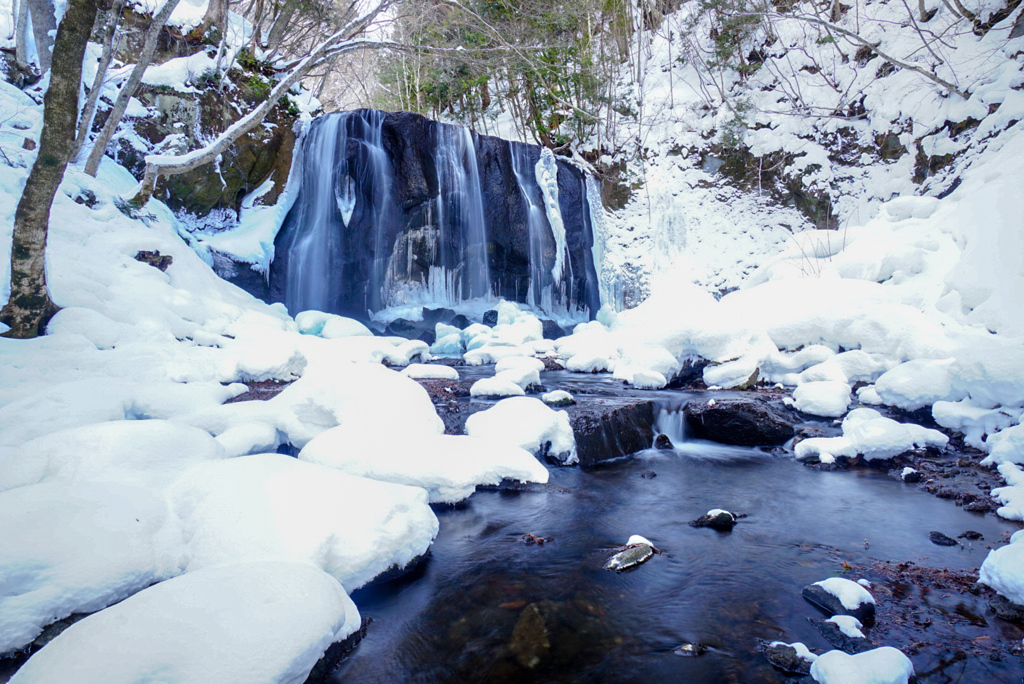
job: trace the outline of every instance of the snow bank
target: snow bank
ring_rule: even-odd
[[[48,481],[81,482],[94,481],[117,482],[162,490],[190,466],[201,461],[218,459],[224,457],[223,448],[207,433],[199,429],[162,420],[128,421],[121,420],[59,431],[31,441],[4,457],[0,454],[0,490]]]
[[[181,520],[187,545],[187,567],[189,571],[226,563],[275,560],[310,563],[328,572],[351,592],[392,567],[404,567],[427,550],[438,529],[438,521],[427,504],[427,496],[423,490],[353,476],[277,454],[262,454],[200,464],[187,471],[171,490],[172,507]]]
[[[877,410],[868,408],[859,408],[850,412],[842,422],[843,432],[842,437],[805,439],[797,444],[795,450],[797,459],[804,459],[825,454],[850,457],[863,456],[866,460],[887,459],[914,448],[927,447],[944,448],[949,440],[943,433],[911,424],[903,424],[882,416]]]
[[[324,338],[331,339],[354,336],[373,336],[372,332],[363,324],[353,319],[313,310],[308,310],[296,314],[295,321],[301,334],[316,335]]]
[[[979,571],[980,582],[990,587],[1011,601],[1019,605],[1024,605],[1024,530],[1014,533],[1008,545],[989,552]]]
[[[75,613],[87,613],[99,610],[152,584],[180,573],[180,536],[163,497],[145,489],[112,482],[66,483],[53,482],[16,488],[0,494],[0,578],[0,654],[22,647],[34,640],[46,625]]]
[[[177,684],[276,682],[303,683],[317,661],[332,643],[342,640],[360,628],[360,614],[339,583],[325,573],[307,564],[263,562],[225,565],[188,574],[151,587],[117,605],[79,621],[30,658],[10,681],[15,684],[67,681],[114,684],[154,681]]]
[[[514,397],[499,401],[494,407],[472,415],[466,422],[466,433],[471,436],[485,438],[521,447],[540,457],[550,457],[566,465],[577,463],[575,437],[566,412],[553,410],[534,397]]]
[[[547,482],[548,472],[530,453],[520,447],[482,438],[466,436],[438,435],[412,438],[395,435],[383,437],[357,427],[339,426],[316,437],[300,452],[298,459],[337,469],[350,475],[425,488],[431,503],[455,503],[469,497],[478,485],[497,485],[505,478],[528,482]]]

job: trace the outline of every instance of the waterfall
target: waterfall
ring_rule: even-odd
[[[456,307],[466,300],[498,295],[526,303],[552,316],[596,314],[604,281],[595,277],[595,259],[603,259],[603,237],[598,245],[591,227],[600,225],[600,203],[593,200],[587,175],[542,147],[478,135],[462,127],[434,122],[413,113],[361,110],[326,115],[313,121],[301,143],[303,163],[296,198],[276,238],[269,280],[270,299],[284,302],[292,313],[313,309],[362,318],[386,308],[411,305]]]
[[[285,245],[291,267],[288,271],[285,304],[292,313],[314,308],[329,311],[338,298],[337,273],[340,269],[340,233],[336,228],[337,214],[345,211],[341,197],[348,190],[338,193],[337,187],[349,188],[347,163],[344,154],[338,156],[337,149],[344,151],[348,142],[344,117],[327,117],[319,119],[312,124],[304,142],[306,159],[302,173],[303,202],[297,202],[289,216],[298,227],[290,236],[289,242]]]
[[[443,124],[438,126],[435,155],[439,192],[437,199],[437,219],[441,237],[441,254],[449,255],[456,235],[462,234],[461,256],[464,267],[464,286],[462,291],[467,298],[486,297],[490,295],[490,279],[487,244],[487,230],[484,217],[482,191],[476,156],[476,151],[470,131],[463,127]],[[442,263],[443,268],[451,269],[454,264]]]

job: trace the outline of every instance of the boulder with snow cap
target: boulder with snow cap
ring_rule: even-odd
[[[692,400],[685,405],[683,412],[691,433],[695,437],[723,443],[744,446],[765,446],[782,444],[795,435],[795,421],[791,413],[762,399],[739,398],[739,399]]]
[[[843,578],[833,577],[805,586],[801,593],[805,599],[831,616],[842,615],[850,615],[858,619],[865,625],[873,625],[875,612],[875,600],[865,588],[856,582]]]
[[[876,648],[877,644],[867,639],[862,631],[863,625],[857,618],[847,615],[837,615],[825,620],[809,618],[809,621],[832,646],[844,652],[851,654],[861,653]]]
[[[730,531],[734,526],[739,518],[746,516],[742,514],[738,515],[729,511],[715,508],[710,510],[705,514],[694,520],[689,523],[692,527],[709,527],[721,531]]]
[[[474,414],[466,421],[465,430],[467,435],[488,438],[522,447],[539,458],[544,458],[565,465],[573,464],[578,462],[575,436],[567,414],[563,411],[555,411],[534,397],[510,397],[502,400],[491,408]]]
[[[913,665],[908,657],[900,651],[891,647],[882,647],[854,655],[850,655],[838,650],[830,651],[818,657],[810,667],[810,676],[820,684],[906,684],[914,674]]]
[[[655,555],[661,553],[650,541],[639,535],[632,535],[625,546],[619,548],[606,562],[603,569],[621,572],[637,566],[645,562]]]
[[[789,644],[779,641],[772,641],[758,640],[758,648],[763,657],[773,666],[787,673],[806,675],[810,673],[810,669],[817,656],[810,651],[803,643],[799,642]]]

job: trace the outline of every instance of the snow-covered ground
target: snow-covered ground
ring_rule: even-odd
[[[425,391],[409,377],[385,367],[429,360],[431,352],[423,342],[369,336],[351,321],[312,314],[295,321],[281,305],[266,305],[220,279],[180,237],[181,224],[156,200],[138,221],[121,214],[113,200],[136,185],[126,171],[107,159],[96,180],[70,169],[53,205],[47,267],[54,300],[62,307],[42,339],[0,341],[0,519],[18,522],[0,529],[0,653],[25,646],[52,620],[124,602],[81,622],[38,653],[19,675],[20,681],[54,681],[82,662],[81,653],[111,652],[131,635],[115,670],[128,681],[147,669],[170,667],[162,636],[131,628],[149,614],[177,607],[168,622],[192,653],[189,636],[215,623],[221,637],[211,644],[225,678],[301,680],[325,647],[355,630],[359,616],[344,594],[425,552],[438,529],[428,502],[462,500],[477,485],[510,477],[544,482],[548,472],[528,453],[551,441],[551,453],[571,462],[575,449],[563,415],[534,399],[507,399],[478,417],[469,437],[448,439]],[[876,57],[860,70],[837,64],[831,74],[840,90],[807,82],[803,97],[814,107],[836,107],[838,93],[860,89],[870,117],[850,123],[865,144],[897,127],[902,144],[961,152],[953,167],[960,184],[942,197],[933,196],[953,185],[913,185],[911,155],[891,164],[867,155],[861,168],[834,164],[819,141],[836,119],[771,118],[770,91],[755,86],[774,72],[762,67],[744,93],[755,100],[748,142],[754,153],[803,153],[807,186],[826,185],[836,192],[841,231],[809,231],[800,214],[729,186],[688,150],[722,127],[721,108],[706,109],[695,65],[662,71],[671,60],[661,32],[645,48],[648,79],[636,86],[650,110],[666,113],[656,125],[633,130],[623,121],[618,135],[642,140],[647,152],[630,172],[644,182],[625,208],[608,216],[604,267],[636,280],[650,296],[630,311],[610,307],[560,340],[543,340],[538,319],[510,303],[500,304],[498,325],[440,330],[433,353],[464,353],[468,363],[502,363],[492,384],[511,394],[530,384],[537,369],[522,357],[559,356],[572,371],[606,371],[639,387],[660,387],[694,355],[711,360],[703,376],[709,386],[734,387],[756,378],[791,387],[797,409],[843,420],[842,437],[804,442],[799,455],[885,457],[913,445],[941,445],[938,432],[900,427],[862,405],[885,404],[913,410],[930,407],[938,425],[961,431],[1006,478],[999,515],[1024,521],[1024,306],[1024,105],[1020,39],[1007,41],[1010,18],[984,37],[958,32],[939,76],[960,77],[971,98],[947,95],[909,70],[859,82],[882,66]],[[0,301],[9,297],[9,249],[14,210],[34,155],[21,142],[39,135],[42,109],[17,89],[0,83]],[[1014,601],[1024,601],[1023,535],[991,553],[980,572],[983,581]],[[250,652],[262,638],[250,615],[263,606],[289,631],[287,646],[272,654]],[[270,401],[224,403],[260,380],[297,380]],[[906,33],[869,26],[862,30],[893,52],[906,53]],[[142,249],[174,257],[166,273],[132,258]],[[980,121],[964,138],[942,138],[943,121]],[[317,620],[300,624],[296,615],[306,603],[316,605]],[[304,449],[298,461],[272,452],[285,443]],[[777,24],[780,41],[796,40],[797,29],[783,20]],[[414,464],[409,457],[409,441],[430,446]],[[368,452],[400,426],[404,438]],[[197,681],[194,670],[180,670],[172,681]],[[271,594],[286,573],[292,584]],[[225,587],[263,587],[239,594]],[[202,3],[181,3],[193,15]]]

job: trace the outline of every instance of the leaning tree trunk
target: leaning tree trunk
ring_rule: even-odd
[[[128,79],[123,85],[103,127],[97,136],[85,166],[85,174],[95,177],[107,147],[128,106],[131,97],[141,82],[155,51],[159,35],[179,0],[167,0],[159,13],[153,17],[152,24],[148,30],[143,48],[136,64]]]
[[[55,9],[53,0],[26,0],[31,16],[40,73],[44,74],[51,66],[52,59],[51,50],[55,47],[54,40],[51,36],[50,32],[56,29]]]
[[[97,10],[95,0],[68,0],[65,14],[57,31],[51,67],[50,85],[44,97],[43,125],[37,157],[29,175],[15,214],[11,261],[11,293],[9,302],[0,311],[0,320],[11,327],[3,336],[21,338],[34,337],[44,332],[46,324],[58,309],[49,296],[45,272],[45,248],[53,199],[67,167],[78,116],[78,102],[84,53]]]

